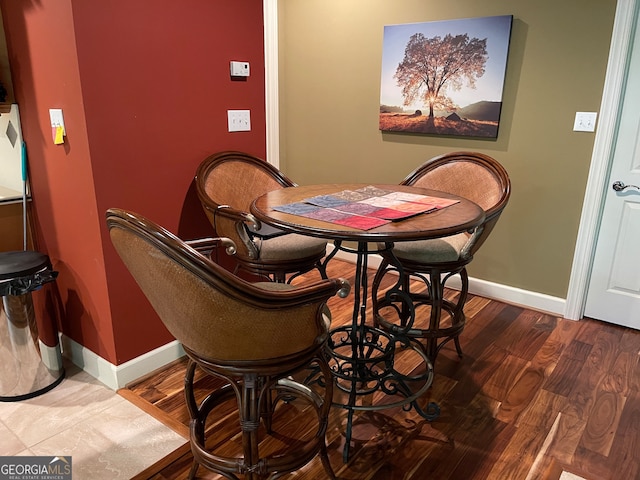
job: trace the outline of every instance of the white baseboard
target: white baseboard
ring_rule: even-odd
[[[481,296],[530,309],[540,311],[559,316],[564,316],[566,305],[566,299],[551,296],[544,294],[524,290],[508,286],[470,277],[469,280],[469,293]],[[379,255],[372,254],[368,258],[368,267],[377,269],[380,264],[381,259]],[[339,251],[335,258],[355,263],[355,254]],[[458,278],[453,278],[446,285],[459,290],[460,283]],[[333,247],[329,245],[328,249],[333,251]]]
[[[113,365],[90,350],[62,334],[61,339],[64,356],[68,358],[75,364],[113,390],[125,387],[129,383],[144,376],[181,357],[185,354],[181,345],[175,340],[120,365]],[[535,292],[528,291],[475,278],[469,278],[469,293],[477,295],[563,317],[567,300]],[[341,251],[337,253],[336,258],[355,263],[355,254]],[[380,256],[371,254],[368,258],[368,267],[376,269],[380,264]],[[459,282],[458,278],[452,278],[447,285],[453,288],[459,288]]]
[[[153,371],[183,356],[184,351],[180,343],[175,340],[120,365],[114,365],[66,336],[62,334],[62,347],[65,357],[69,358],[73,363],[94,377],[108,387],[114,390],[125,387],[129,383],[144,376]]]

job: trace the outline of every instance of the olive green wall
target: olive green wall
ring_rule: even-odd
[[[435,1],[431,0],[279,0],[280,169],[300,184],[339,182],[399,182],[418,165],[436,155],[456,150],[477,150],[498,159],[509,171],[512,182],[512,198],[491,236],[478,253],[468,271],[472,277],[565,299],[595,133],[572,132],[575,111],[599,111],[616,4],[616,0],[482,0]],[[378,128],[382,44],[384,25],[510,14],[514,17],[498,138],[489,140],[383,133]]]

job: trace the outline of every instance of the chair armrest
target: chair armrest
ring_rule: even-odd
[[[235,243],[230,239],[226,237],[209,237],[205,238],[195,239],[185,241],[186,244],[203,255],[209,256],[215,248],[221,245],[225,247],[225,252],[229,255],[234,255],[237,249]]]
[[[214,208],[207,207],[208,210],[212,212],[215,216],[219,216],[231,219],[237,222],[241,222],[246,224],[253,229],[258,230],[261,228],[261,222],[250,213],[236,209],[228,205],[219,205]]]
[[[350,284],[346,279],[340,278],[333,278],[299,286],[292,286],[288,284],[269,284],[282,288],[272,289],[263,289],[260,284],[245,284],[241,294],[247,295],[244,301],[260,308],[269,309],[280,309],[297,307],[311,303],[317,303],[324,302],[334,295],[345,298],[349,295],[351,288]]]
[[[250,213],[236,209],[228,205],[218,205],[214,210],[208,207],[208,210],[213,212],[214,226],[217,229],[216,217],[221,217],[235,222],[235,233],[237,237],[233,236],[242,243],[247,251],[243,253],[249,258],[254,259],[259,258],[260,253],[257,246],[253,242],[248,232],[250,230],[260,230],[263,224]],[[229,235],[233,235],[229,232],[224,232]]]

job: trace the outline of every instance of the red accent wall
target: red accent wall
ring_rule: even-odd
[[[236,148],[265,158],[264,50],[262,0],[125,0],[106,2],[79,0],[0,0],[5,26],[16,99],[20,107],[23,132],[27,147],[39,250],[48,254],[59,273],[57,283],[63,312],[60,328],[66,335],[117,366],[172,340],[112,248],[104,220],[106,208],[119,207],[140,213],[186,239],[212,234],[195,194],[192,178],[200,161],[213,152]],[[251,109],[252,132],[228,133],[226,111],[230,109]],[[64,145],[54,145],[51,137],[48,108],[63,108],[67,136]],[[230,60],[250,61],[252,75],[242,82],[229,78]]]

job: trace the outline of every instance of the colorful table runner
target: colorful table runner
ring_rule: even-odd
[[[299,202],[273,207],[273,210],[351,227],[363,230],[368,230],[388,223],[392,221],[399,221],[419,214],[431,212],[459,202],[454,200],[418,194],[381,189],[374,186],[368,186],[357,190],[345,190],[331,194],[312,197]]]

